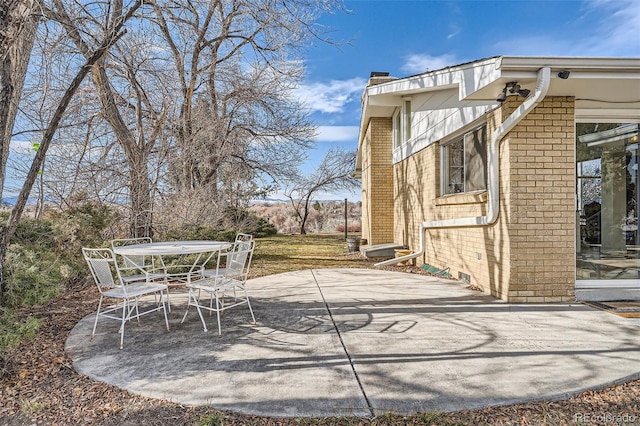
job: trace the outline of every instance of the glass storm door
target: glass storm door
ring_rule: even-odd
[[[638,142],[639,132],[639,124],[589,123],[577,123],[576,128],[576,155],[577,199],[576,280],[635,280],[640,288],[640,236],[638,232],[639,162]]]

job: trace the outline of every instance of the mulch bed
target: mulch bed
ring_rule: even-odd
[[[25,342],[0,365],[0,425],[183,425],[200,424],[231,425],[371,425],[538,425],[593,424],[603,425],[640,424],[640,379],[601,390],[585,392],[576,397],[560,401],[522,404],[451,413],[430,413],[412,416],[396,416],[386,415],[373,418],[288,419],[247,416],[205,407],[187,407],[165,401],[138,396],[78,374],[73,370],[71,360],[63,351],[67,335],[79,320],[95,310],[97,303],[97,292],[93,284],[82,283],[45,306],[22,311],[21,315],[32,315],[43,320],[35,339]],[[388,269],[414,273],[425,273],[416,267],[393,267]]]

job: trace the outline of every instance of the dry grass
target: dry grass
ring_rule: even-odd
[[[358,255],[347,251],[343,234],[312,234],[308,235],[278,235],[271,237],[258,239],[254,259],[252,263],[252,277],[256,277],[291,271],[315,268],[366,268],[371,266],[371,262],[367,262]]]
[[[323,425],[346,425],[371,426],[394,425],[526,425],[621,424],[615,420],[597,423],[576,421],[576,414],[605,415],[636,416],[633,424],[640,424],[640,381],[636,380],[597,391],[589,391],[567,400],[521,404],[452,413],[423,413],[411,416],[402,416],[386,414],[371,418],[336,417],[319,419],[297,418],[272,418],[242,415],[206,407],[190,408],[165,401],[140,397],[77,374],[71,366],[71,361],[64,351],[64,343],[69,332],[79,320],[93,311],[97,303],[97,295],[91,284],[81,288],[72,289],[46,306],[25,310],[22,315],[32,315],[44,320],[36,338],[23,344],[13,355],[6,375],[0,379],[0,425],[168,425]],[[339,235],[279,236],[258,240],[252,275],[257,276],[309,268],[354,267],[363,268],[370,267],[371,263],[354,254],[347,253],[344,237]],[[391,268],[387,269],[423,273],[416,267]]]

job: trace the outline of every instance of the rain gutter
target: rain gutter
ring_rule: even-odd
[[[483,216],[461,218],[445,220],[427,221],[423,222],[420,227],[420,251],[404,256],[391,259],[377,263],[373,266],[385,266],[413,259],[423,255],[427,249],[424,236],[425,230],[430,229],[487,226],[495,223],[499,214],[499,202],[500,198],[499,187],[499,144],[506,134],[510,131],[543,100],[547,93],[550,85],[551,75],[551,67],[543,67],[538,70],[536,87],[533,95],[525,100],[494,132],[490,140],[488,150],[488,186],[487,197],[488,207],[487,214]]]

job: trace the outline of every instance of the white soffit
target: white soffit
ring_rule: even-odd
[[[548,96],[573,96],[579,99],[594,99],[611,102],[624,102],[640,100],[640,58],[594,58],[554,57],[498,57],[447,68],[368,87],[365,94],[365,108],[382,106],[393,107],[401,105],[402,97],[414,94],[455,88],[459,89],[459,100],[494,101],[507,82],[516,81],[524,88],[534,90],[539,69],[548,65],[552,70],[552,82]],[[569,79],[563,80],[556,75],[561,71],[570,71]]]

